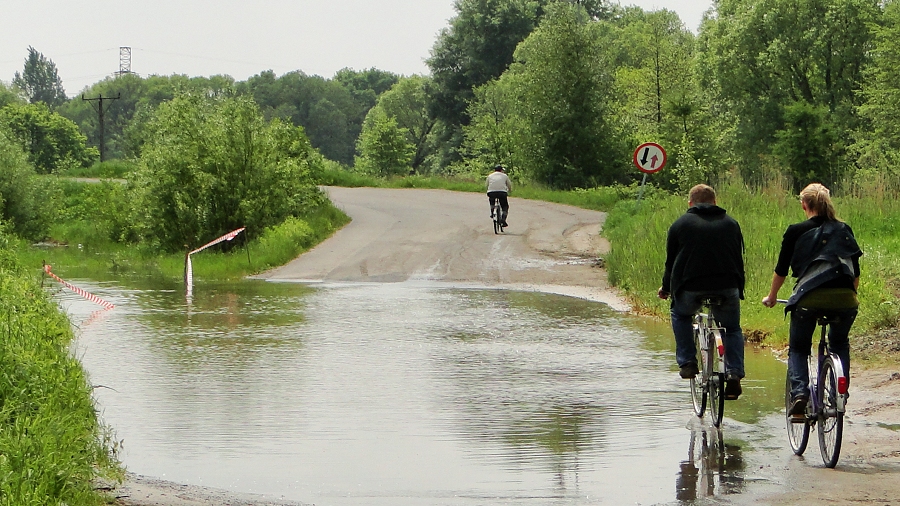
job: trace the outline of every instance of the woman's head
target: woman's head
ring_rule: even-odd
[[[824,185],[817,183],[812,183],[805,187],[800,193],[800,199],[805,208],[812,212],[815,216],[823,216],[830,220],[837,220],[835,209],[830,197],[830,191]]]

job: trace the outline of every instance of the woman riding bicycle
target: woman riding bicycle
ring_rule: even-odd
[[[502,165],[496,165],[493,172],[486,179],[487,193],[491,210],[491,218],[495,217],[493,211],[495,201],[499,200],[502,213],[500,217],[503,227],[508,227],[506,220],[509,206],[507,197],[509,192],[511,192],[511,183],[509,178],[504,172]]]
[[[798,280],[786,307],[791,313],[789,341],[788,375],[791,386],[791,402],[790,415],[804,415],[808,399],[808,359],[817,320],[820,316],[836,317],[838,321],[830,325],[829,338],[830,347],[840,358],[849,382],[849,331],[858,313],[859,258],[862,254],[850,227],[838,219],[828,189],[821,184],[813,183],[802,190],[800,196],[801,206],[808,220],[788,226],[784,234],[781,248],[768,295],[761,302],[770,309],[776,304],[778,291],[784,283],[790,269]]]

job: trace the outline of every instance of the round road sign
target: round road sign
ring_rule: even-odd
[[[665,150],[657,143],[643,143],[635,150],[633,158],[634,165],[641,171],[648,174],[656,173],[664,167],[666,163],[667,157]]]

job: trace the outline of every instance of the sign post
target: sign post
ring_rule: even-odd
[[[648,142],[638,146],[633,155],[633,163],[640,171],[644,173],[638,197],[638,203],[641,200],[648,174],[652,174],[658,172],[665,166],[667,159],[666,151],[657,143]]]

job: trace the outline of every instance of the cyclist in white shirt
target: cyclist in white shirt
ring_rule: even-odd
[[[511,190],[511,183],[509,178],[505,173],[502,165],[496,165],[493,172],[488,176],[486,181],[487,187],[487,193],[491,210],[491,218],[494,218],[493,211],[495,201],[499,199],[502,212],[501,220],[504,227],[509,226],[506,222],[509,207],[507,198],[508,194]]]

